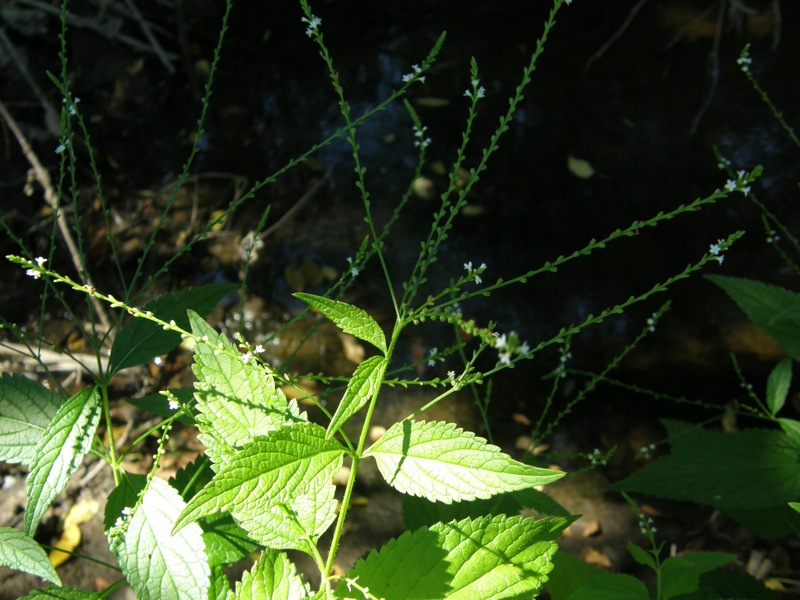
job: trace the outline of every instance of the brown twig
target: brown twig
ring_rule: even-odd
[[[84,284],[93,286],[90,275],[83,269],[80,253],[74,239],[65,215],[59,205],[59,199],[53,187],[49,173],[42,165],[32,148],[3,103],[0,101],[0,113],[8,125],[18,142],[24,155],[32,168],[36,179],[43,189],[45,202],[53,211],[56,217],[59,230],[68,249],[74,266]],[[103,305],[95,298],[91,296],[91,301],[104,329],[109,330],[111,326],[111,322]]]

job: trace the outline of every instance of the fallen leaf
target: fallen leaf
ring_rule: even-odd
[[[71,555],[68,552],[74,551],[80,543],[82,537],[79,525],[89,521],[99,510],[99,503],[95,500],[88,500],[79,502],[72,506],[65,518],[63,530],[60,538],[54,543],[53,548],[49,554],[49,559],[54,567],[58,567],[69,559]],[[67,551],[62,553],[61,549]]]
[[[583,553],[581,558],[584,562],[605,568],[609,568],[613,565],[607,555],[589,546]]]

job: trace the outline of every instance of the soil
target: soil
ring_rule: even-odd
[[[698,2],[648,2],[621,36],[586,71],[587,63],[623,23],[635,4],[583,0],[563,9],[514,124],[443,250],[431,280],[446,283],[466,262],[487,263],[492,277],[512,277],[582,246],[590,239],[711,192],[725,183],[711,148],[718,147],[739,170],[763,162],[768,170],[755,191],[791,231],[800,224],[796,209],[797,153],[735,65],[742,46],[750,42],[755,72],[790,124],[799,120],[794,58],[800,54],[800,37],[790,34],[800,18],[800,4],[781,2],[782,30],[771,12],[774,2],[750,2],[753,13],[729,13],[720,36],[718,82],[704,69],[718,31]],[[171,3],[134,1],[159,43],[156,49],[136,16],[104,3],[71,6],[68,73],[89,131],[125,275],[129,277],[154,225],[160,228],[143,272],[146,279],[224,206],[339,126],[340,118],[323,63],[305,36],[298,6],[242,2],[234,6],[204,135],[190,177],[166,220],[160,216],[194,139],[202,89],[217,38],[223,3],[204,0]],[[436,68],[411,96],[434,141],[425,175],[436,194],[442,192],[464,120],[463,91],[469,83],[468,56],[476,56],[486,91],[466,165],[471,168],[508,98],[540,32],[546,9],[509,2],[481,3],[481,8],[448,0],[415,0],[400,7],[328,0],[316,7],[355,114],[386,95],[427,51],[442,28],[448,30],[448,42]],[[208,239],[172,265],[141,303],[166,291],[213,281],[241,281],[240,244],[269,204],[271,223],[289,215],[267,240],[249,275],[244,321],[254,344],[299,309],[292,290],[318,291],[347,267],[367,232],[353,181],[349,146],[335,142],[261,191]],[[550,338],[559,328],[640,292],[696,260],[717,239],[739,228],[749,233],[726,257],[725,272],[793,286],[790,275],[763,240],[759,211],[745,200],[735,199],[621,243],[602,254],[471,305],[473,316],[531,341]],[[571,414],[550,444],[559,456],[619,446],[617,458],[605,468],[567,478],[548,489],[566,508],[585,515],[561,541],[560,547],[612,570],[633,570],[626,542],[640,539],[634,514],[606,485],[638,469],[637,450],[664,436],[655,416],[702,420],[708,414],[599,387],[590,403]],[[747,323],[723,294],[698,278],[675,287],[665,324],[616,374],[639,385],[723,406],[743,398],[728,356],[733,351],[752,380],[762,382],[782,351]],[[52,117],[61,100],[43,73],[58,73],[58,20],[44,3],[10,2],[0,7],[8,42],[0,40],[3,102],[52,177],[57,178],[58,162]],[[558,358],[545,352],[535,362],[498,376],[487,431],[470,397],[456,398],[438,417],[495,437],[495,443],[521,458],[519,443],[541,412],[549,384],[540,380]],[[757,551],[770,557],[777,575],[796,579],[800,563],[795,542],[763,542],[706,510],[666,503],[650,505],[677,551],[700,548],[735,552],[745,564]],[[359,129],[378,223],[387,220],[414,167],[413,136],[404,109],[399,104],[388,108]],[[46,252],[53,219],[37,185],[26,195],[29,163],[6,132],[1,180],[1,216],[35,256]],[[337,563],[343,568],[402,531],[400,497],[365,471]],[[76,503],[98,501],[98,513],[81,526],[80,554],[114,565],[102,531],[103,507],[114,480],[88,458],[44,520],[37,539],[49,545],[60,536],[64,518]],[[139,432],[153,417],[124,401],[177,383],[191,384],[189,353],[176,350],[160,364],[132,371],[115,382],[114,425]],[[97,287],[120,294],[93,175],[82,166],[74,208],[86,229],[85,249]],[[650,302],[574,340],[574,368],[597,369],[632,339],[658,304]],[[436,200],[414,196],[387,247],[391,272],[406,273],[412,267]],[[357,361],[347,357],[350,341],[325,329],[308,344],[293,366],[299,372],[351,373]],[[19,269],[0,266],[2,316],[10,322],[32,325],[38,320],[37,287]],[[73,558],[57,568],[64,585],[100,591],[118,579],[115,570]],[[19,527],[24,502],[25,470],[3,464],[0,525]],[[346,298],[388,323],[390,305],[379,272],[364,273]],[[422,394],[393,388],[383,399],[375,423],[387,425],[425,402]],[[167,477],[203,450],[188,428],[175,434],[160,475]],[[57,347],[86,352],[67,314],[47,313],[45,336]],[[43,585],[37,578],[0,568],[0,600],[20,597]],[[411,361],[443,345],[443,331],[430,326],[397,350]],[[269,358],[282,362],[305,333],[303,322],[268,348]],[[154,447],[149,442],[131,453],[128,469],[145,473]],[[238,327],[236,306],[219,306],[212,318],[230,332]],[[595,176],[583,179],[568,169],[570,156],[589,161]],[[30,363],[5,355],[3,371],[32,373]],[[72,391],[87,383],[73,372],[57,371],[58,380]],[[578,471],[587,462],[564,457],[557,466]],[[20,253],[14,240],[1,236],[2,254]],[[715,85],[708,108],[691,134],[692,123]],[[424,374],[444,377],[448,365],[436,365]],[[87,149],[82,141],[75,147],[86,166]],[[121,588],[112,598],[132,598],[132,591]],[[295,557],[311,581],[312,566]],[[309,201],[297,201],[323,181]],[[23,64],[39,91],[20,73]]]

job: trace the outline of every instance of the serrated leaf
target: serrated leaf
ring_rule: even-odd
[[[198,524],[191,524],[174,534],[170,531],[185,504],[176,490],[160,478],[152,478],[140,505],[129,519],[122,543],[111,544],[123,573],[140,600],[194,600],[207,597],[210,571],[200,528]]]
[[[455,501],[488,498],[495,494],[543,485],[559,479],[565,473],[527,465],[514,460],[486,441],[449,423],[404,420],[395,424],[374,444],[364,454],[375,458],[381,473],[388,483],[401,492],[424,497],[430,500],[448,503]]]
[[[211,482],[191,500],[175,525],[176,530],[188,523],[220,511],[230,512],[255,541],[269,548],[309,550],[309,542],[314,543],[334,520],[336,504],[332,479],[341,466],[345,449],[335,440],[325,440],[325,429],[311,422],[275,431],[264,437],[259,437],[239,450],[229,462],[222,466]]]
[[[757,325],[780,344],[790,357],[800,360],[800,319],[792,318],[780,318],[783,313],[794,306],[800,305],[800,295],[780,287],[748,279],[714,275],[710,275],[705,277],[722,288],[739,306],[747,315],[751,321]]]
[[[546,494],[532,488],[497,494],[487,499],[448,503],[433,502],[425,498],[405,494],[402,499],[403,517],[407,529],[412,530],[437,523],[499,514],[513,515],[519,514],[522,509],[532,509],[547,515],[568,517],[572,514]]]
[[[701,575],[714,570],[736,559],[736,555],[718,552],[698,552],[679,556],[671,557],[664,561],[661,574],[662,592],[664,600],[694,592],[698,589]]]
[[[200,433],[199,438],[206,447],[206,453],[217,464],[223,464],[235,456],[238,449],[259,435],[265,435],[279,428],[308,421],[305,412],[301,414],[295,400],[288,401],[280,390],[276,388],[273,377],[265,368],[254,361],[244,362],[233,344],[222,335],[215,332],[199,315],[190,310],[189,315],[193,334],[208,340],[198,343],[195,350],[193,370],[198,380],[195,385],[198,414],[196,420]]]
[[[22,375],[3,373],[0,379],[0,460],[8,463],[29,466],[34,459],[36,447],[47,427],[55,416],[63,400],[61,396]]]
[[[41,546],[31,537],[13,528],[0,527],[0,565],[37,576],[60,586],[61,582],[59,577]]]
[[[143,318],[132,318],[122,329],[114,340],[109,359],[110,370],[112,374],[129,367],[142,364],[177,347],[181,341],[180,333],[172,331],[166,331],[156,323]],[[183,289],[166,295],[146,305],[142,310],[151,312],[162,321],[169,322],[173,320],[184,330],[188,330],[189,323],[186,311],[190,309],[201,314],[208,314],[224,296],[237,290],[238,285],[221,283]]]
[[[656,561],[652,554],[646,551],[642,548],[629,541],[628,544],[628,550],[632,557],[637,563],[657,571],[657,566]]]
[[[284,553],[275,550],[265,549],[251,570],[244,573],[241,582],[237,582],[235,595],[232,591],[228,595],[228,600],[301,600],[312,596],[309,586],[302,579],[297,573],[295,566]]]
[[[84,455],[90,449],[94,435],[100,419],[100,396],[96,388],[90,388],[77,393],[65,402],[59,409],[37,444],[36,453],[31,465],[27,483],[28,487],[24,523],[24,530],[28,535],[33,536],[44,513],[55,497],[59,495],[80,465]]]
[[[767,390],[766,397],[767,405],[774,417],[780,411],[784,404],[790,388],[792,379],[792,359],[787,357],[780,362],[771,372],[767,381]]]
[[[752,509],[772,506],[800,497],[800,446],[781,431],[756,429],[729,433],[705,430],[691,425],[664,419],[672,446],[671,454],[654,461],[627,479],[612,485],[611,490],[632,491],[680,500],[685,500],[722,509]]]
[[[295,293],[293,295],[313,307],[337,325],[341,330],[373,345],[385,354],[387,350],[385,335],[376,321],[362,309],[343,302],[307,293]]]
[[[542,519],[536,521],[518,516],[510,517],[500,515],[438,524],[412,532],[407,532],[357,562],[335,589],[335,598],[364,598],[358,589],[349,590],[346,581],[356,579],[361,588],[368,587],[371,595],[378,598],[473,600],[531,599],[541,588],[552,568],[552,557],[556,550],[555,540],[573,519]]]
[[[327,429],[327,438],[333,437],[346,421],[360,410],[371,398],[382,381],[388,362],[384,357],[374,356],[359,364],[348,383],[345,393]]]
[[[228,565],[245,558],[257,548],[256,544],[249,538],[244,530],[226,513],[220,513],[198,521],[203,531],[203,536],[206,546],[206,551],[211,565],[223,564]],[[209,459],[203,456],[179,470],[169,482],[179,493],[186,503],[213,479],[214,472],[211,468]]]
[[[208,600],[227,600],[229,594],[232,590],[228,577],[222,565],[212,563],[211,567],[210,584],[208,594]]]

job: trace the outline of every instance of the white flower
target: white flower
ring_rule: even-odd
[[[494,343],[494,347],[499,350],[507,348],[508,345],[506,333],[501,335],[497,334],[495,336],[496,338]]]
[[[725,189],[729,192],[731,192],[735,191],[737,187],[737,183],[733,180],[728,180],[725,185]]]
[[[499,362],[503,365],[510,365],[511,363],[511,356],[510,352],[500,352],[498,356],[499,360]]]
[[[715,255],[715,256],[720,254],[721,249],[720,245],[717,243],[715,244],[711,244],[709,248],[709,253]]]
[[[62,154],[66,149],[66,147],[64,143],[60,143],[55,150],[56,153],[58,154]]]
[[[311,20],[305,17],[301,18],[301,21],[307,23],[308,26],[305,32],[307,36],[312,37],[317,31],[317,30],[321,24],[321,19],[318,17],[312,15]]]
[[[173,399],[169,400],[169,406],[170,410],[177,410],[181,407],[180,406],[177,400]]]
[[[263,353],[265,350],[263,346],[264,345],[258,344],[255,348],[254,352],[257,354]]]
[[[249,351],[241,355],[241,359],[243,363],[247,364],[254,357],[253,353]]]
[[[44,265],[47,261],[47,259],[43,257],[37,257],[35,260],[35,261],[39,267],[43,267]]]
[[[456,384],[456,377],[455,372],[451,370],[452,371],[448,371],[447,375],[450,380],[451,383],[454,387]]]

